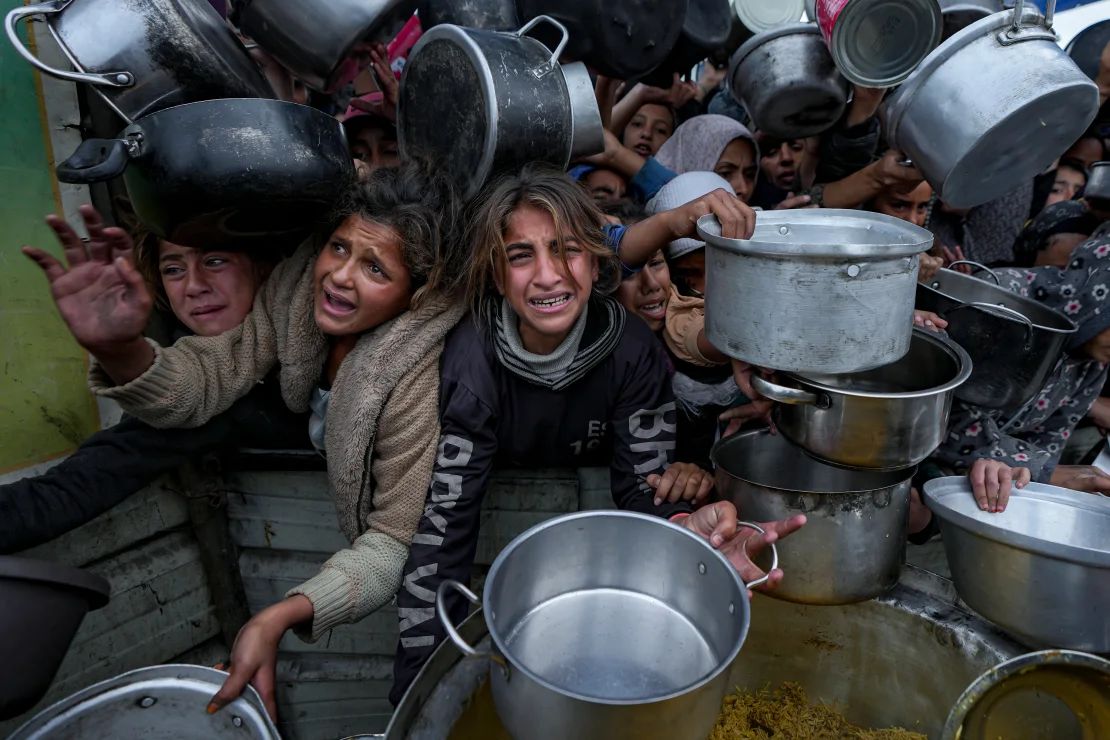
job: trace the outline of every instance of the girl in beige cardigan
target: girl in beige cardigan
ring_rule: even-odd
[[[242,326],[215,337],[188,337],[165,349],[141,336],[153,303],[148,289],[129,260],[130,242],[120,229],[96,229],[87,248],[60,218],[48,218],[64,246],[69,269],[41,250],[23,249],[46,272],[57,307],[77,340],[97,358],[89,380],[94,392],[119,402],[127,412],[158,427],[197,427],[223,411],[279,365],[282,397],[293,411],[314,411],[309,435],[326,455],[340,526],[353,544],[327,561],[318,575],[251,619],[239,634],[232,655],[231,675],[208,709],[213,712],[239,695],[248,681],[260,692],[270,713],[275,715],[274,672],[278,641],[290,627],[312,641],[337,624],[355,621],[386,604],[398,589],[410,541],[422,513],[438,441],[438,361],[444,337],[463,313],[462,301],[452,300],[447,287],[458,266],[448,244],[457,207],[449,185],[418,164],[377,171],[366,184],[355,188],[326,244],[312,239],[274,269]]]

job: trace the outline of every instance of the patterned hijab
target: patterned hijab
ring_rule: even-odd
[[[1085,204],[1076,200],[1066,200],[1047,206],[1033,219],[1027,223],[1014,245],[1014,262],[1020,266],[1032,266],[1038,252],[1046,248],[1051,237],[1058,234],[1080,234],[1088,236],[1099,226],[1098,221],[1088,210]]]
[[[730,143],[737,139],[750,141],[755,154],[755,162],[759,160],[758,146],[753,135],[748,128],[731,118],[723,115],[707,114],[694,117],[680,125],[654,156],[658,162],[677,174],[695,171],[713,171],[721,155]]]

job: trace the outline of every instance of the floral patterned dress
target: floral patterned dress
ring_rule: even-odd
[[[1074,428],[1087,413],[1103,387],[1108,367],[1089,358],[1082,352],[1083,344],[1110,327],[1110,226],[1109,222],[1075,250],[1067,268],[997,269],[1003,285],[1015,293],[1033,299],[1062,312],[1079,325],[1041,392],[1012,419],[1005,418],[1003,412],[957,402],[953,406],[947,439],[933,455],[932,461],[956,473],[965,473],[976,459],[986,457],[1031,469],[1034,480],[1044,482],[1049,479]]]

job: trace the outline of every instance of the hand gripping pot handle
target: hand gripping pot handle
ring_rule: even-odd
[[[492,662],[498,664],[507,679],[509,670],[506,662],[502,657],[491,652],[480,652],[464,640],[450,620],[445,603],[448,591],[455,591],[459,593],[474,605],[480,605],[480,598],[463,584],[452,579],[447,579],[440,584],[436,593],[436,614],[448,637],[464,656],[470,658],[487,658]]]
[[[813,405],[824,408],[828,406],[817,394],[797,389],[790,388],[779,385],[754,374],[751,380],[754,389],[767,398],[780,403],[795,405]]]
[[[18,32],[18,25],[21,20],[37,16],[44,16],[61,13],[73,0],[51,0],[53,1],[13,9],[6,15],[5,28],[9,40],[17,53],[33,66],[48,75],[60,79],[100,86],[120,88],[133,86],[136,80],[130,72],[124,71],[104,73],[91,73],[75,72],[56,69],[39,60],[23,43]]]
[[[745,584],[746,588],[750,590],[764,584],[769,580],[771,573],[779,567],[779,561],[777,549],[774,543],[769,543],[772,555],[772,563],[763,576]],[[744,521],[738,521],[738,527],[744,527],[756,530],[762,535],[766,535],[766,530],[756,524]],[[745,542],[745,553],[747,549],[747,542]]]
[[[556,27],[562,34],[562,38],[553,51],[549,61],[531,70],[534,76],[542,77],[558,67],[560,58],[569,40],[569,31],[563,24],[547,15],[538,15],[512,34],[518,37],[522,37],[542,22],[548,23]]]

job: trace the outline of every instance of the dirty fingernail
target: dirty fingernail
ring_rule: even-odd
[[[723,540],[722,536],[719,534],[714,534],[711,538],[711,543],[715,546],[719,546],[722,544]]]
[[[207,704],[206,711],[209,714],[213,714],[217,712],[219,708],[214,702]]]
[[[659,506],[661,504],[662,500],[661,498],[657,497],[654,500],[654,504],[655,506]]]

